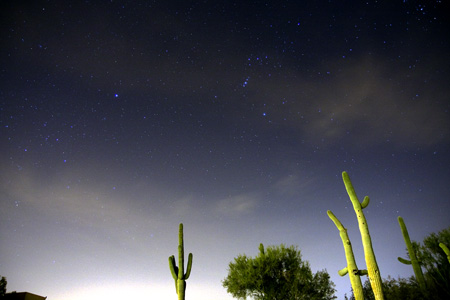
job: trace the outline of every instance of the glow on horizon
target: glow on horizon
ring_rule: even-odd
[[[110,300],[129,299],[137,299],[144,296],[150,299],[168,300],[173,299],[176,297],[174,290],[169,290],[167,286],[158,285],[154,286],[150,284],[145,285],[141,283],[137,284],[127,283],[129,284],[114,284],[94,285],[87,287],[85,287],[62,296],[61,299],[53,299],[56,300],[91,300],[106,299]]]
[[[138,299],[144,297],[149,299],[166,300],[170,300],[177,299],[174,284],[170,285],[166,284],[158,284],[154,285],[150,283],[149,284],[141,283],[127,283],[123,284],[112,284],[94,285],[87,287],[81,288],[72,292],[62,295],[57,298],[48,300],[93,300],[106,299],[111,300]],[[186,300],[208,300],[212,299],[219,300],[231,299],[231,296],[227,295],[223,288],[220,292],[213,288],[204,285],[188,286],[188,290],[186,292]]]

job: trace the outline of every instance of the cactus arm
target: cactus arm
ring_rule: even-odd
[[[360,277],[358,268],[357,267],[352,248],[350,240],[346,229],[335,215],[328,209],[327,213],[329,217],[334,223],[339,230],[341,239],[344,247],[347,264],[348,266],[338,271],[339,276],[344,276],[348,274],[350,279],[351,285],[353,289],[354,295],[356,300],[363,300],[363,288]],[[348,271],[351,270],[351,272]]]
[[[362,209],[363,209],[368,206],[369,202],[370,202],[370,198],[367,196],[366,195],[362,203],[361,204]]]
[[[193,257],[193,254],[191,253],[189,253],[188,258],[187,271],[186,269],[185,279],[186,281],[189,277],[191,272]]]
[[[368,275],[368,271],[364,269],[365,270],[359,270],[357,271],[358,275],[362,276],[367,275]]]
[[[170,256],[169,259],[169,267],[172,275],[175,280],[177,279],[178,270],[178,266],[177,268],[174,256]]]
[[[367,207],[370,201],[369,197],[366,196],[361,204],[359,201],[353,186],[349,177],[347,173],[343,171],[342,176],[347,192],[352,203],[357,217],[363,245],[366,263],[369,277],[373,292],[376,300],[383,300],[384,298],[382,287],[382,282],[380,273],[374,252],[372,244],[368,226],[365,216],[363,212],[363,208]]]
[[[405,259],[401,257],[398,257],[398,261],[404,264],[410,265],[413,263],[409,260]]]
[[[413,247],[405,224],[403,218],[399,216],[398,220],[402,233],[408,252],[410,260],[402,259],[399,257],[399,261],[405,264],[411,264],[417,281],[423,292],[426,288],[425,281],[422,271],[421,267],[418,261]]]
[[[443,250],[447,256],[447,258],[450,264],[450,251],[448,247],[444,244],[443,243],[439,243],[439,245]]]
[[[347,267],[344,268],[338,271],[338,274],[341,276],[345,276],[348,272],[348,271]]]
[[[177,267],[175,262],[175,258],[174,256],[170,256],[169,259],[169,266],[173,279],[174,277],[176,291],[178,295],[177,275],[178,273],[178,267]]]

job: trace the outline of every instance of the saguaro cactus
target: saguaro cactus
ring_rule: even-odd
[[[363,209],[367,207],[370,200],[368,196],[365,197],[362,203],[359,201],[355,191],[348,175],[345,171],[342,174],[343,179],[346,189],[354,208],[357,218],[361,235],[364,251],[366,264],[369,278],[371,286],[375,296],[375,300],[383,300],[384,298],[382,287],[382,282],[380,272],[376,260],[375,254],[373,250],[372,243],[367,222],[364,214]]]
[[[185,300],[186,280],[189,278],[192,266],[192,261],[193,257],[192,253],[189,253],[186,273],[184,273],[184,250],[183,229],[183,225],[184,224],[180,223],[179,228],[179,244],[178,249],[179,263],[179,267],[176,266],[175,258],[173,255],[169,257],[169,265],[171,273],[175,281],[176,291],[178,295],[178,300]]]
[[[413,247],[405,224],[403,218],[399,216],[398,219],[399,224],[401,229],[404,240],[407,247],[408,253],[410,260],[407,260],[400,257],[398,257],[398,260],[402,263],[407,264],[411,264],[417,281],[423,292],[426,288],[425,281],[422,271],[421,267],[418,261]]]
[[[351,243],[348,235],[347,230],[332,212],[328,209],[327,213],[330,219],[334,222],[340,233],[340,236],[344,247],[347,263],[347,267],[342,269],[337,273],[341,276],[344,276],[348,273],[353,291],[354,296],[356,300],[364,300],[363,293],[363,288],[360,276],[363,275],[367,275],[367,270],[359,270],[356,264],[353,252]]]
[[[260,254],[263,255],[265,254],[264,247],[265,246],[261,243],[260,242],[259,251],[260,249]]]

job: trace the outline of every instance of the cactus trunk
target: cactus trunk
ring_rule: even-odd
[[[402,233],[408,252],[410,260],[406,260],[399,257],[398,260],[403,263],[412,265],[415,276],[418,283],[422,291],[426,290],[425,280],[422,271],[421,267],[418,261],[414,250],[405,224],[403,218],[399,216],[398,220]]]
[[[344,276],[348,273],[353,291],[354,296],[356,300],[364,300],[363,293],[363,288],[361,280],[360,275],[366,275],[368,271],[364,270],[358,270],[354,256],[350,240],[348,235],[347,230],[332,212],[328,209],[327,213],[330,219],[334,222],[340,233],[340,236],[344,247],[347,264],[347,267],[343,269],[338,272],[340,276]]]
[[[348,175],[345,171],[342,175],[345,186],[356,213],[362,240],[367,268],[370,282],[376,300],[383,300],[384,298],[382,287],[382,281],[379,269],[377,264],[375,255],[372,244],[368,226],[363,210],[369,203],[369,197],[365,197],[361,204],[358,199],[352,184]]]

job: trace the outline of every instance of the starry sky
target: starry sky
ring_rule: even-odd
[[[184,222],[185,252],[194,254],[192,273],[187,284],[187,300],[232,300],[220,283],[227,274],[228,265],[238,254],[257,255],[259,245],[297,245],[314,272],[326,269],[336,285],[338,300],[350,292],[349,279],[336,273],[347,264],[338,231],[326,212],[331,209],[348,230],[359,268],[366,268],[356,217],[342,181],[341,172],[348,171],[360,199],[369,194],[371,202],[365,211],[382,277],[412,276],[412,268],[396,261],[407,252],[396,217],[403,216],[412,239],[420,241],[428,234],[450,226],[450,88],[449,5],[443,1],[135,1],[1,1],[0,19],[0,275],[8,277],[8,291],[27,291],[58,300],[119,299],[143,296],[162,300],[177,299],[167,257],[177,254],[178,224]]]

